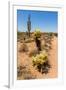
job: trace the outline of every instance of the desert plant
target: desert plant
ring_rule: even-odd
[[[50,33],[46,33],[44,36],[44,42],[45,40],[44,48],[47,52],[52,49],[51,44],[52,46],[52,42],[50,41],[52,41],[53,33],[51,31]]]
[[[38,54],[38,50],[34,49],[36,50],[31,50],[29,53],[30,58],[32,56],[36,56]]]
[[[25,70],[27,68],[24,66],[19,65],[21,66],[17,67],[17,75],[18,77],[22,75],[23,70]]]
[[[27,52],[28,51],[28,47],[27,47],[26,43],[23,42],[20,47],[19,51],[22,52]]]
[[[27,24],[28,34],[30,38],[31,25],[30,16],[30,15],[29,14]]]
[[[23,79],[35,79],[36,77],[30,73],[32,72],[26,67],[28,66],[19,65],[21,66],[17,67],[17,75],[19,79],[21,77]]]
[[[41,43],[40,36],[41,38],[41,33],[39,29],[36,29],[34,33],[35,40],[37,48],[38,48],[38,51],[41,51]]]
[[[25,43],[29,43],[34,41],[34,39],[33,38],[29,38],[25,40]]]
[[[55,34],[53,35],[57,37],[59,35],[57,33],[53,33]]]
[[[43,51],[43,53],[42,51],[39,55],[38,53],[37,55],[32,57],[33,64],[36,65],[45,63],[47,60],[47,53]]]
[[[46,52],[44,51],[43,50],[40,54],[36,54],[38,55],[32,57],[33,66],[37,66],[36,67],[40,73],[41,71],[42,75],[43,73],[47,74],[50,67],[48,60],[48,56]]]

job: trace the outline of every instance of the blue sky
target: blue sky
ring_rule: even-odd
[[[31,18],[31,30],[32,32],[35,31],[36,28],[38,28],[43,32],[57,32],[58,24],[58,12],[52,11],[42,11],[28,10],[17,10],[17,23],[18,31],[22,32],[26,32],[27,30],[27,24],[29,13],[31,17],[30,20]]]

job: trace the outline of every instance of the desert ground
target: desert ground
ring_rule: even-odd
[[[44,72],[43,74],[40,72],[33,66],[32,61],[31,54],[33,50],[34,53],[37,49],[36,45],[34,40],[30,42],[26,43],[26,45],[28,49],[28,50],[29,51],[25,52],[20,51],[22,47],[23,43],[23,42],[18,41],[17,44],[17,78],[18,80],[33,79],[38,79],[53,78],[57,78],[58,74],[58,37],[54,36],[53,35],[51,42],[51,48],[52,49],[48,50],[48,54],[49,62],[51,66],[51,67],[46,75]],[[45,40],[43,39],[41,39],[41,43],[42,47],[43,48],[44,43],[45,45]],[[22,71],[19,71],[19,67],[20,69]],[[41,49],[43,50],[45,49],[43,49]]]

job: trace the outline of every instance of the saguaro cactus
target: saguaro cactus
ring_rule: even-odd
[[[31,26],[30,15],[29,14],[27,24],[28,34],[30,38],[30,34]]]

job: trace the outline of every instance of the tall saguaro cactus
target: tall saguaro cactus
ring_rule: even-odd
[[[30,15],[29,14],[27,24],[28,34],[30,38],[30,34],[31,26]]]

